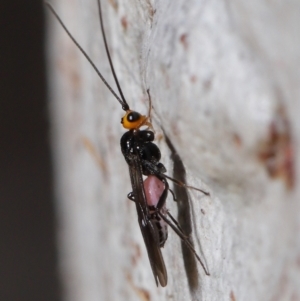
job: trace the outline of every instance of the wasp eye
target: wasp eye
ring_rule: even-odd
[[[127,116],[127,120],[130,122],[134,122],[137,121],[141,118],[141,114],[137,113],[139,112],[132,111],[134,112],[130,112]]]

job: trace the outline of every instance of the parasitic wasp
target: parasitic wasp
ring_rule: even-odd
[[[166,208],[165,205],[169,190],[175,201],[175,196],[173,192],[169,187],[168,180],[173,181],[176,185],[197,190],[208,196],[210,194],[203,190],[186,184],[170,177],[165,174],[166,170],[165,166],[160,162],[161,154],[157,145],[153,143],[155,136],[151,121],[151,100],[149,88],[147,91],[149,102],[149,111],[147,116],[141,114],[135,111],[131,110],[124,96],[118,80],[115,71],[109,51],[103,24],[102,12],[100,0],[98,0],[98,7],[101,31],[107,56],[110,66],[119,94],[114,91],[102,75],[83,48],[79,44],[72,35],[54,9],[47,1],[45,3],[71,39],[89,62],[103,82],[119,102],[126,115],[120,120],[124,128],[129,130],[122,135],[120,143],[123,155],[128,165],[132,188],[132,192],[128,193],[128,198],[135,203],[138,217],[138,221],[146,247],[155,282],[163,287],[167,286],[167,273],[161,250],[165,243],[168,235],[167,226],[170,226],[192,252],[201,265],[206,275],[210,274],[201,259],[196,252],[188,236],[184,233],[179,224]],[[148,127],[142,131],[141,127]]]

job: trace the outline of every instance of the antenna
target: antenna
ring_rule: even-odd
[[[100,72],[99,70],[85,51],[76,40],[69,31],[53,7],[49,2],[45,2],[46,7],[47,6],[63,28],[70,38],[85,57],[96,72],[106,86],[119,102],[121,105],[123,110],[125,111],[129,110],[129,106],[124,98],[123,94],[120,92],[122,99],[121,99],[111,87]],[[121,90],[116,79],[115,75],[114,75],[118,88],[119,92]],[[112,64],[110,61],[110,65],[112,66]],[[106,47],[106,52],[107,50],[107,45]]]
[[[100,0],[96,1],[98,2],[99,15],[101,30],[102,34],[108,59],[110,64],[111,70],[117,86],[118,90],[123,101],[128,107],[129,110],[129,107],[126,100],[124,96],[117,77],[115,72],[114,68],[109,51],[106,38],[106,34],[105,34],[103,22],[101,5]]]

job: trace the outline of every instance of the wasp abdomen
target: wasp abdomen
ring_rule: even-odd
[[[157,208],[159,202],[165,190],[165,184],[158,178],[150,174],[144,182],[144,187],[146,196],[147,204],[149,208],[150,217],[152,221],[154,221],[158,231],[159,237],[159,247],[163,247],[166,241],[168,236],[167,225],[165,221],[157,214],[157,210],[160,210],[161,213],[165,215],[167,210],[164,203],[161,208]]]

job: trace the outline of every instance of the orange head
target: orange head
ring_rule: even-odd
[[[125,115],[124,116],[121,120],[123,127],[129,130],[135,129],[139,129],[141,127],[145,125],[147,126],[151,126],[151,123],[148,122],[148,117],[139,113],[135,111],[127,110]]]

